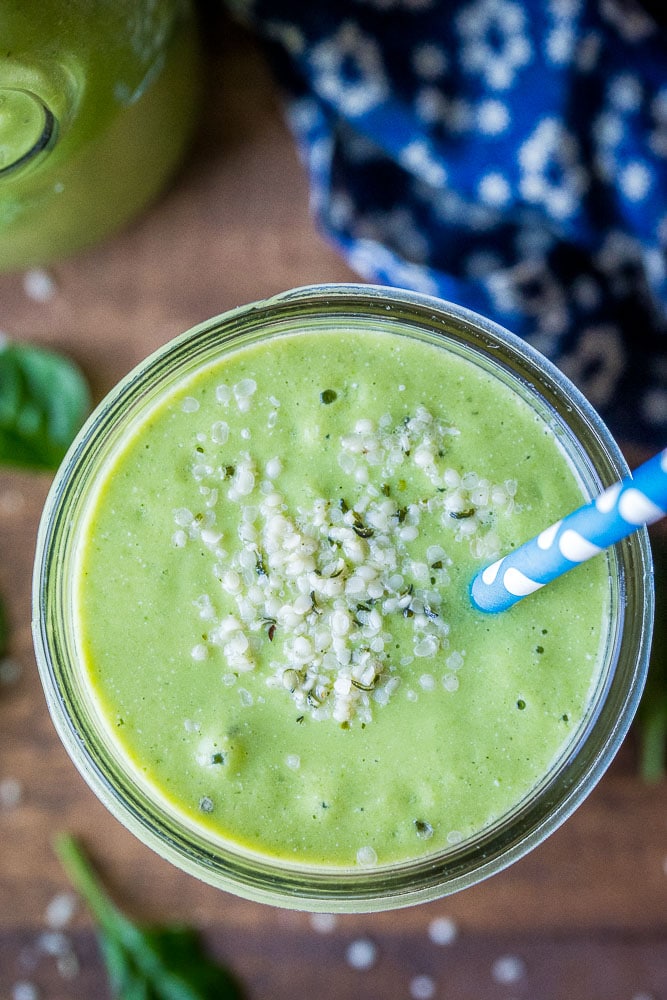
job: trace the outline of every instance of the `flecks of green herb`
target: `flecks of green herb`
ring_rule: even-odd
[[[255,568],[258,576],[267,576],[267,574],[262,554],[258,552],[256,555],[256,563]]]
[[[355,678],[351,678],[351,684],[356,688],[362,691],[367,692],[372,692],[375,687],[375,683],[371,684],[366,684]]]
[[[416,819],[413,822],[417,836],[421,839],[430,839],[433,835],[433,827],[426,820]]]
[[[467,508],[460,511],[450,511],[449,516],[456,520],[465,519],[472,517],[475,513],[475,508]]]
[[[90,394],[84,376],[73,362],[59,354],[33,346],[5,341],[0,347],[0,464],[26,468],[52,470],[58,466],[90,408]]]
[[[367,526],[358,518],[356,518],[352,526],[354,531],[360,538],[367,539],[373,537],[374,533],[373,528]]]
[[[96,921],[98,939],[107,970],[113,996],[122,1000],[241,1000],[243,995],[233,976],[210,959],[203,950],[198,934],[193,929],[178,925],[142,927],[134,923],[113,903],[99,881],[82,849],[72,836],[63,833],[56,841],[56,850],[62,864],[73,885],[85,900]]]
[[[335,390],[331,389],[326,389],[320,393],[320,399],[323,404],[328,405],[334,402],[337,398],[337,394]]]

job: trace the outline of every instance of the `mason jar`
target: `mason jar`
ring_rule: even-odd
[[[561,478],[571,478],[581,503],[628,474],[621,452],[596,412],[553,365],[512,334],[466,309],[421,294],[354,284],[305,287],[233,310],[196,326],[146,359],[104,399],[77,437],[55,478],[41,521],[35,562],[33,630],[39,668],[52,720],[75,765],[112,814],[155,852],[205,882],[253,900],[317,912],[377,911],[427,901],[464,889],[505,868],[536,847],[572,813],[604,774],[631,724],[646,674],[653,614],[653,582],[645,528],[498,616],[469,610],[468,576],[493,556],[492,546],[517,544],[513,530],[542,530],[555,511],[550,493]],[[517,476],[487,482],[483,457],[505,455]],[[183,796],[163,767],[173,749],[186,773]],[[583,668],[577,711],[567,709],[567,684]],[[298,546],[304,561],[295,598],[288,564]],[[234,831],[224,822],[246,795],[251,803]],[[594,633],[594,655],[574,643],[577,631]],[[529,489],[521,472],[534,454],[540,457]],[[418,534],[427,523],[437,531],[422,551]],[[545,730],[556,732],[553,746],[541,746]],[[123,575],[136,562],[138,585]],[[377,560],[394,560],[383,578]],[[291,535],[276,548],[276,531]],[[206,586],[195,576],[207,564]],[[339,673],[326,676],[334,657]]]
[[[133,218],[160,192],[181,161],[197,120],[201,77],[200,56],[194,12],[189,0],[121,0],[113,5],[93,0],[72,0],[66,4],[45,0],[4,0],[0,12],[0,272],[49,263],[95,243]]]

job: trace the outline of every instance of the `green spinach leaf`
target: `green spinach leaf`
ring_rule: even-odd
[[[35,469],[51,470],[57,467],[88,412],[90,405],[89,389],[81,371],[72,361],[57,353],[23,343],[5,341],[0,344],[0,464]]]
[[[203,950],[198,934],[192,928],[176,925],[141,927],[134,923],[117,908],[102,887],[82,849],[73,837],[64,833],[56,841],[57,853],[74,886],[86,901],[98,925],[98,938],[106,966],[113,995],[124,1000],[241,1000],[242,994],[233,976],[210,959]]]

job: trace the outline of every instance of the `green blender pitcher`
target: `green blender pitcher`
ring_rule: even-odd
[[[181,161],[196,120],[200,80],[200,56],[194,12],[190,0],[4,0],[0,5],[0,272],[46,264],[96,242],[135,216],[163,187]]]

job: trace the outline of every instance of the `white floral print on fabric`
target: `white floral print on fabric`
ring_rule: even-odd
[[[663,445],[667,427],[667,13],[656,0],[414,0],[282,0],[279,8],[269,0],[227,0],[231,9],[266,41],[266,50],[286,99],[286,110],[311,186],[311,208],[325,233],[362,278],[435,294],[486,314],[528,340],[562,366],[593,401],[619,437]]]
[[[352,21],[344,22],[335,34],[316,45],[310,53],[309,60],[314,69],[314,80],[318,93],[340,109],[341,113],[355,118],[368,112],[388,97],[388,88],[384,75],[382,61],[377,44]]]
[[[456,19],[462,42],[461,63],[465,70],[474,74],[479,74],[489,87],[495,90],[504,90],[512,85],[516,73],[530,62],[532,54],[530,41],[525,33],[526,19],[521,5],[510,0],[476,0],[472,4],[463,5]]]
[[[569,133],[560,121],[553,118],[545,118],[538,123],[533,132],[519,148],[517,156],[521,174],[520,189],[527,202],[542,204],[549,216],[559,220],[573,215],[578,209],[589,182],[587,172],[582,163],[578,144],[573,134]]]

